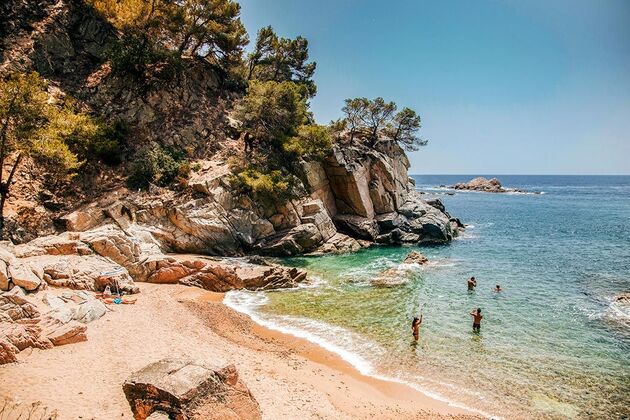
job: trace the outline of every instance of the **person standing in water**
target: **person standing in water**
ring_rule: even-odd
[[[503,290],[499,284],[497,284],[494,290],[494,292],[502,292]]]
[[[479,333],[480,331],[480,323],[483,318],[481,314],[481,310],[482,309],[478,308],[475,310],[473,309],[470,314],[473,318],[473,332],[475,332]]]
[[[475,277],[473,275],[467,282],[467,286],[469,291],[473,291],[475,288],[477,284]]]
[[[420,313],[420,317],[414,317],[411,328],[412,328],[413,338],[414,336],[415,341],[419,341],[419,329],[422,322],[423,315],[421,314]]]

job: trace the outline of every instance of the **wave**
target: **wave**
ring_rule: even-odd
[[[383,375],[377,372],[373,363],[369,360],[370,356],[375,358],[384,357],[387,352],[384,348],[358,334],[344,328],[307,318],[285,315],[262,314],[257,310],[266,305],[269,300],[264,292],[240,291],[231,291],[226,293],[223,302],[227,306],[236,311],[247,315],[256,323],[272,330],[304,339],[321,347],[337,355],[350,364],[363,375],[385,381],[407,385],[429,397],[448,404],[453,407],[464,409],[488,418],[499,419],[501,418],[449,399],[438,393],[427,389],[414,382],[398,377]],[[446,387],[453,387],[453,385],[437,382]],[[359,350],[366,354],[361,354]]]

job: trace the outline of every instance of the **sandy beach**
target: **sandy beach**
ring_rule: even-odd
[[[57,347],[50,350],[28,350],[19,354],[19,362],[0,367],[0,396],[28,404],[37,401],[58,412],[61,419],[97,419],[132,418],[131,410],[122,390],[122,384],[130,373],[164,357],[192,358],[219,366],[235,364],[241,377],[260,404],[264,418],[475,418],[474,414],[431,398],[405,385],[373,379],[362,375],[339,357],[305,340],[267,329],[220,303],[224,295],[179,285],[159,285],[140,283],[141,292],[135,305],[111,305],[107,315],[89,325],[87,342]]]

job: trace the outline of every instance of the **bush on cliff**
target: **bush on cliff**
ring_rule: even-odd
[[[135,154],[135,158],[130,168],[130,175],[128,179],[128,183],[131,188],[144,189],[148,188],[151,183],[160,186],[167,186],[174,182],[177,178],[186,178],[190,171],[190,166],[186,160],[184,154],[172,149],[163,147],[156,143],[153,143]]]
[[[313,124],[311,125],[303,125],[298,128],[297,135],[288,139],[284,142],[283,147],[286,152],[292,153],[299,157],[318,158],[322,158],[332,150],[332,138],[328,128],[320,125]]]

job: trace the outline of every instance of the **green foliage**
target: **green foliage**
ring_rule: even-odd
[[[312,78],[316,68],[316,62],[308,62],[309,57],[308,50],[308,41],[300,36],[293,39],[278,37],[270,25],[259,30],[254,50],[248,57],[248,80],[255,79],[263,81],[274,81],[279,82],[292,81],[305,87],[307,93],[311,98],[316,92],[316,86]]]
[[[421,119],[414,110],[406,107],[395,115],[386,130],[387,135],[393,140],[398,142],[402,147],[409,151],[416,151],[419,147],[427,144],[427,140],[421,139],[416,135],[421,126]]]
[[[168,148],[164,148],[156,143],[152,143],[150,146],[138,152],[135,157],[130,169],[130,175],[128,179],[128,183],[131,188],[144,189],[148,188],[151,183],[160,186],[167,186],[174,182],[178,177],[186,177],[190,171],[190,166],[185,160],[184,155],[180,152]]]
[[[273,203],[284,202],[295,197],[295,186],[299,181],[294,175],[290,174],[285,170],[275,169],[263,169],[251,164],[237,170],[230,180],[232,187],[245,194],[251,194],[257,199]]]
[[[280,151],[284,142],[289,138],[297,134],[298,127],[309,122],[310,116],[307,110],[306,100],[303,94],[305,88],[292,82],[280,82],[270,81],[264,82],[253,80],[249,84],[248,93],[236,108],[235,116],[242,124],[242,129],[250,133],[258,144],[263,147],[270,147]]]
[[[285,151],[296,154],[301,157],[303,156],[319,158],[323,158],[332,148],[332,137],[327,127],[316,125],[304,125],[299,128],[297,135],[288,139],[283,146]]]
[[[393,102],[387,102],[382,98],[378,97],[373,100],[362,98],[346,99],[345,105],[342,109],[345,115],[343,122],[344,128],[349,132],[351,142],[357,137],[366,140],[371,147],[383,139],[397,142],[408,151],[413,151],[427,144],[426,140],[421,139],[416,135],[421,126],[419,116],[411,108],[405,108],[396,114],[397,105]],[[339,129],[342,123],[338,120],[332,130]]]
[[[0,154],[3,158],[13,151],[32,156],[38,159],[56,173],[66,175],[79,168],[88,155],[87,151],[92,141],[102,129],[101,124],[91,116],[78,110],[73,101],[67,100],[60,104],[51,103],[45,89],[46,85],[37,73],[15,73],[0,82],[0,119],[2,123]]]
[[[158,63],[169,63],[164,69],[158,66],[158,70],[176,71],[175,65],[182,57],[198,57],[225,70],[241,62],[242,52],[248,40],[246,31],[240,20],[240,5],[232,0],[183,0],[179,1],[163,0],[87,0],[91,5],[105,16],[118,29],[124,34],[112,51],[112,64],[115,71],[120,72],[126,71],[142,76],[150,65]]]
[[[102,125],[100,130],[93,140],[90,146],[90,155],[99,159],[104,163],[111,166],[119,165],[122,161],[123,147],[126,144],[129,131],[128,125],[122,121],[117,121],[112,124]]]

